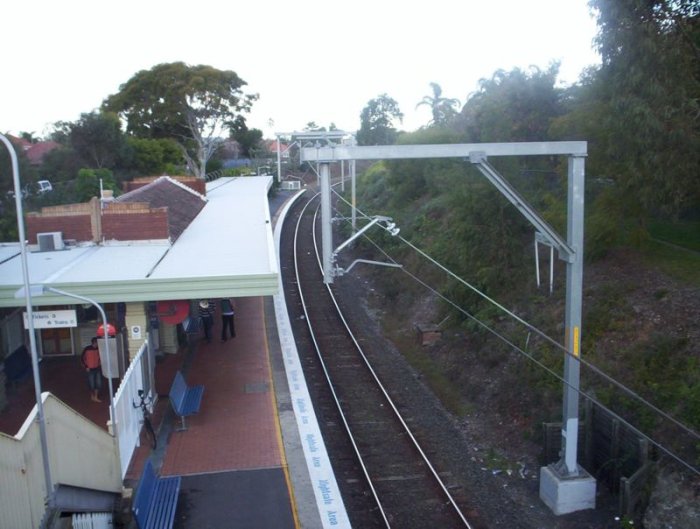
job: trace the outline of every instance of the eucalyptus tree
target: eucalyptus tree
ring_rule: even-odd
[[[248,84],[233,71],[227,70],[223,71],[207,65],[190,66],[182,62],[158,64],[151,69],[139,71],[120,88],[119,92],[108,97],[103,103],[103,108],[117,113],[127,122],[127,132],[139,137],[152,138],[169,138],[178,142],[191,173],[204,178],[207,163],[230,131],[246,129],[245,114],[249,112],[258,95],[244,93],[242,88]]]
[[[423,105],[430,107],[432,115],[431,125],[440,126],[446,125],[452,121],[457,115],[460,103],[459,99],[442,97],[442,89],[438,83],[431,82],[432,95],[426,96],[415,106],[417,108]]]
[[[700,44],[700,8],[696,0],[591,0],[590,4],[597,18],[599,28],[596,43],[602,59],[600,97],[606,107],[601,124],[607,139],[603,146],[611,176],[632,213],[644,217],[650,210],[674,214],[697,204],[700,199]]]
[[[401,123],[403,119],[403,114],[400,110],[398,103],[395,100],[384,93],[368,102],[361,112],[361,125],[356,137],[357,141],[359,145],[385,145],[394,144],[398,135],[398,132],[394,125],[397,121]]]

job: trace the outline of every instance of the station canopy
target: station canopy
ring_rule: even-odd
[[[206,183],[207,203],[173,244],[166,241],[112,241],[101,244],[81,244],[54,251],[39,251],[33,244],[27,247],[28,271],[31,285],[43,285],[93,299],[98,302],[128,302],[271,295],[277,294],[279,273],[273,237],[267,194],[272,184],[272,176],[252,177],[223,178]],[[19,242],[0,244],[0,307],[23,307],[25,301],[20,289],[24,286]],[[65,297],[47,292],[31,298],[33,306],[64,305],[68,302]]]

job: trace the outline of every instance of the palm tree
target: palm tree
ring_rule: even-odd
[[[446,98],[442,97],[442,89],[439,84],[432,82],[430,84],[433,93],[432,96],[424,96],[422,100],[416,105],[416,109],[423,104],[431,107],[432,117],[430,124],[435,125],[446,125],[457,113],[456,107],[460,106],[460,100],[453,98]]]

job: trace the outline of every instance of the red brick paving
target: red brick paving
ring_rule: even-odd
[[[100,426],[106,429],[109,416],[108,380],[104,378],[101,393],[102,403],[97,403],[90,400],[90,394],[85,371],[80,362],[79,356],[47,358],[40,362],[39,367],[42,392],[50,392],[57,396],[66,404]],[[16,434],[36,403],[33,377],[31,376],[19,383],[10,385],[7,389],[8,405],[0,414],[0,431],[12,435]],[[113,384],[115,392],[117,388],[118,380],[114,379]]]
[[[204,384],[205,388],[200,413],[185,419],[189,430],[170,433],[161,471],[163,475],[182,475],[235,470],[280,467],[282,462],[266,336],[262,297],[236,298],[236,338],[220,343],[221,324],[218,313],[212,332],[212,342],[208,344],[200,338],[186,373],[187,384]],[[107,381],[103,379],[102,404],[90,401],[86,378],[78,357],[46,358],[39,364],[43,391],[50,391],[75,410],[105,429],[109,415]],[[29,378],[8,390],[8,406],[0,414],[0,431],[15,436],[35,403],[33,381]],[[161,397],[156,406],[153,423],[157,428],[170,406],[167,396],[175,372],[182,367],[186,351],[160,358],[156,367],[156,390]],[[126,479],[138,479],[145,460],[150,454],[150,447],[143,443],[133,456]],[[114,391],[119,383],[114,380]]]
[[[212,343],[201,342],[189,368],[186,378],[189,385],[204,384],[205,388],[199,414],[186,418],[188,430],[171,434],[161,470],[162,475],[182,475],[246,469],[278,467],[282,465],[282,457],[280,452],[263,313],[263,297],[236,299],[236,337],[223,343],[219,342],[220,320],[214,325]]]

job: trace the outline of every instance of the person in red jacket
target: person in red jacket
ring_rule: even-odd
[[[88,383],[91,393],[91,400],[95,402],[100,402],[99,393],[102,383],[101,363],[97,341],[97,337],[93,337],[91,340],[91,344],[84,348],[81,357],[82,364],[85,368],[88,375]]]

